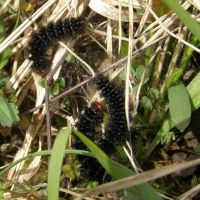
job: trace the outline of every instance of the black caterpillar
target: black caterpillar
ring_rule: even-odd
[[[76,124],[76,128],[81,132],[85,134],[85,135],[91,139],[93,139],[96,132],[96,127],[102,123],[103,122],[103,118],[104,114],[103,114],[102,110],[99,109],[97,105],[98,105],[97,103],[93,103],[90,107],[86,107],[84,111],[80,116]],[[78,139],[75,144],[75,147],[82,148],[86,147],[81,143],[80,142],[80,145]]]
[[[50,60],[49,60],[47,55],[47,51],[52,44],[56,41],[60,40],[66,37],[67,36],[73,36],[73,34],[76,34],[84,30],[85,26],[85,21],[79,18],[73,18],[71,19],[60,20],[56,23],[51,23],[46,26],[47,27],[42,27],[38,32],[34,32],[32,35],[31,42],[30,40],[29,47],[30,59],[33,61],[32,70],[33,71],[38,74],[42,76],[43,76],[47,75],[50,69]]]
[[[105,135],[106,138],[111,141],[115,144],[124,144],[125,141],[127,137],[128,130],[126,121],[125,110],[125,101],[124,97],[123,92],[120,88],[115,85],[114,82],[110,82],[108,78],[102,75],[98,75],[95,79],[95,83],[97,87],[98,90],[100,90],[102,95],[105,99],[108,106],[109,113],[110,117],[110,120],[106,128]]]
[[[103,151],[109,155],[113,154],[115,151],[115,146],[119,144],[124,144],[127,137],[128,130],[127,128],[125,115],[124,96],[122,90],[116,86],[113,82],[110,82],[108,78],[102,75],[98,75],[94,81],[96,85],[98,90],[100,90],[102,95],[105,99],[108,107],[110,118],[109,122],[105,130],[105,135],[101,135],[96,142]],[[76,125],[77,129],[83,133],[91,139],[95,138],[95,131],[96,126],[102,123],[103,118],[102,113],[103,115],[103,110],[99,104],[93,104],[93,106],[86,108],[84,113],[80,115],[80,116]],[[106,182],[111,180],[111,176],[107,174],[104,168],[100,165],[96,159],[92,158],[88,158],[84,156],[78,156],[78,158],[81,163],[81,173],[90,180],[94,180],[100,183]],[[77,148],[85,149],[84,145],[77,139],[74,147]]]
[[[100,125],[103,121],[104,111],[100,103],[93,103],[90,107],[86,107],[85,111],[80,116],[76,124],[76,128],[83,133],[88,137],[96,142],[99,147],[109,155],[115,154],[115,146],[119,144],[124,144],[127,137],[128,129],[127,129],[125,113],[124,98],[123,92],[120,88],[116,86],[114,82],[110,82],[108,78],[102,75],[97,75],[94,82],[104,98],[108,106],[109,117],[109,121],[105,129],[105,134],[101,134],[101,136],[96,138],[96,127]],[[42,27],[39,31],[32,34],[32,38],[30,42],[29,52],[31,60],[33,61],[32,70],[33,71],[43,76],[47,75],[50,69],[50,63],[51,61],[48,57],[47,52],[49,48],[53,45],[53,43],[68,36],[72,36],[84,30],[85,26],[85,22],[79,18],[71,18],[73,19],[61,21],[60,19],[57,23],[49,23],[46,27]],[[78,155],[77,157],[81,163],[81,173],[90,180],[94,180],[100,183],[111,180],[111,177],[105,172],[104,168],[100,165],[96,159]],[[77,149],[86,149],[85,145],[77,138],[75,136],[75,142],[73,147]]]
[[[103,122],[103,118],[104,114],[103,111],[98,103],[93,103],[90,107],[86,107],[84,111],[80,116],[77,123],[76,124],[76,128],[89,138],[92,140],[95,140],[96,132],[96,128]],[[95,158],[85,157],[86,156],[77,155],[77,157],[81,164],[81,168],[80,168],[82,177],[83,176],[90,180],[94,180],[99,182],[100,183],[105,181],[101,178],[106,174],[105,171],[98,162]],[[75,139],[73,147],[77,149],[87,150],[84,144],[76,137],[73,139]]]

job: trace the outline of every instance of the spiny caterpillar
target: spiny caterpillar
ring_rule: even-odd
[[[63,39],[68,36],[72,36],[84,30],[85,26],[85,21],[79,18],[70,18],[72,19],[59,20],[58,22],[49,24],[45,27],[43,27],[38,31],[33,33],[32,36],[29,46],[30,59],[33,61],[32,70],[33,71],[38,74],[42,76],[43,76],[47,75],[50,69],[50,65],[51,63],[49,58],[48,57],[47,52],[49,48],[50,47],[51,47],[53,43],[59,40]]]
[[[115,144],[124,144],[125,140],[126,140],[128,131],[127,126],[125,112],[125,103],[123,91],[118,87],[116,86],[114,82],[108,81],[110,80],[106,77],[102,75],[98,75],[95,79],[95,83],[97,87],[98,91],[99,89],[101,94],[105,99],[106,103],[107,103],[110,117],[110,119],[105,131],[105,137],[110,141]]]
[[[90,107],[86,107],[84,111],[80,116],[76,124],[76,128],[80,131],[84,133],[87,137],[89,137],[93,138],[94,134],[96,131],[96,127],[103,122],[103,111],[99,109],[100,103],[94,102]]]
[[[128,129],[126,123],[125,111],[124,98],[123,91],[117,86],[116,86],[114,82],[110,82],[108,78],[102,75],[98,75],[95,79],[94,82],[101,94],[105,99],[108,106],[108,110],[110,118],[108,123],[105,129],[105,134],[103,134],[95,141],[102,150],[109,155],[115,154],[115,146],[119,144],[124,144],[127,137]],[[104,109],[99,103],[94,103],[92,107],[87,107],[85,111],[79,118],[78,122],[76,126],[78,130],[79,130],[91,139],[95,140],[94,139],[96,134],[95,131],[95,125],[102,123],[102,119],[100,120],[97,116],[101,116]],[[112,180],[111,179],[110,175],[108,175],[103,167],[99,164],[97,160],[93,158],[89,158],[82,156],[78,156],[78,158],[81,163],[81,170],[82,174],[88,178],[88,179],[97,181],[101,183]],[[84,144],[81,145],[81,141],[77,139],[75,146],[79,148],[85,149]]]
[[[103,105],[97,102],[95,102],[90,106],[85,108],[84,112],[80,115],[76,124],[76,128],[89,138],[92,140],[94,140],[96,134],[96,130],[97,126],[101,124],[103,121],[103,115],[104,117],[103,109],[104,111]],[[102,173],[99,172],[103,170],[103,171],[103,175],[105,171],[100,165],[96,159],[79,155],[77,155],[77,157],[81,164],[81,175],[91,180],[95,180],[99,182],[101,182],[101,181],[96,174],[97,172],[101,177]],[[87,149],[83,143],[76,137],[74,137],[74,142],[73,147],[76,149],[88,150]],[[94,170],[98,170],[94,173],[90,170]]]

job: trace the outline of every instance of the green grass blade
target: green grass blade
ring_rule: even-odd
[[[43,151],[35,152],[27,155],[27,156],[21,158],[11,163],[1,170],[0,171],[0,177],[2,176],[10,170],[11,168],[15,166],[21,162],[25,160],[31,160],[35,157],[40,156],[47,156],[51,155],[51,150],[45,150]],[[87,156],[93,157],[92,156],[91,152],[80,150],[67,149],[66,151],[65,149],[65,154],[75,154]]]
[[[49,167],[48,172],[48,187],[47,185],[48,199],[51,200],[58,200],[59,198],[59,191],[60,175],[64,156],[67,143],[69,141],[69,137],[71,133],[71,129],[62,129],[59,133],[55,140],[52,150]]]
[[[77,131],[75,131],[76,136],[85,144],[99,162],[106,170],[110,175],[116,179],[119,179],[124,178],[129,176],[134,175],[134,172],[126,167],[116,162],[111,159],[100,149],[99,149],[97,145],[95,144],[85,136],[79,132]],[[126,192],[129,199],[135,200],[142,199],[140,200],[146,199],[147,195],[148,196],[148,200],[160,200],[162,199],[152,187],[150,184],[146,183],[133,187],[127,189]]]
[[[183,9],[180,5],[177,0],[164,0],[164,1],[169,8],[177,14],[177,15],[181,20],[188,28],[195,36],[196,34],[196,36],[200,41],[200,25],[190,16],[188,12]]]

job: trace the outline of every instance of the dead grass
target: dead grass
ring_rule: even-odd
[[[141,125],[141,121],[137,118],[142,115],[140,101],[149,88],[156,88],[159,92],[159,96],[165,95],[167,88],[167,82],[183,53],[184,48],[189,47],[197,52],[200,51],[191,40],[191,32],[180,21],[176,15],[166,9],[161,16],[157,16],[158,8],[145,1],[132,1],[132,4],[127,0],[113,1],[92,0],[90,1],[75,1],[70,2],[62,0],[58,1],[54,0],[50,0],[37,7],[37,1],[31,1],[26,5],[17,1],[14,3],[7,1],[2,5],[0,12],[5,22],[7,31],[7,35],[0,45],[0,52],[3,52],[8,46],[12,45],[12,55],[8,64],[12,70],[8,71],[4,68],[5,71],[9,72],[9,79],[5,88],[14,88],[16,97],[16,104],[21,111],[25,106],[25,102],[30,100],[34,102],[34,108],[28,115],[29,122],[24,130],[19,126],[24,136],[21,145],[17,147],[18,149],[13,155],[13,162],[29,154],[28,153],[45,149],[47,144],[45,135],[56,134],[57,129],[51,122],[51,113],[54,106],[63,96],[69,95],[73,92],[82,87],[87,86],[87,82],[99,71],[105,72],[112,78],[118,77],[123,72],[125,72],[125,105],[127,122],[130,130],[136,129],[135,124]],[[77,54],[69,44],[60,43],[52,62],[52,72],[47,76],[48,84],[52,78],[55,80],[59,77],[60,70],[68,52],[76,58],[87,71],[87,80],[63,92],[57,97],[48,97],[45,88],[41,87],[38,83],[41,77],[31,72],[30,68],[32,63],[28,58],[27,51],[29,38],[32,32],[39,27],[52,21],[56,21],[60,18],[65,18],[73,16],[80,16],[87,18],[92,11],[93,13],[88,22],[88,28],[85,34],[87,46],[92,49],[94,42],[98,48],[86,54],[87,58],[91,56],[93,60],[96,52],[103,52],[104,56],[98,62],[99,66],[93,67],[93,63],[87,62]],[[146,182],[155,180],[161,177],[172,174],[179,170],[198,165],[199,159],[178,164],[172,164],[170,160],[165,160],[161,156],[150,163],[156,163],[154,167],[161,161],[167,162],[167,166],[162,166],[152,169],[147,167],[145,172],[141,172],[137,156],[134,160],[134,151],[131,144],[127,150],[130,161],[130,167],[133,167],[139,174],[122,182],[118,181],[104,185],[85,193],[85,196],[109,191],[113,191],[112,188],[120,189]],[[11,199],[14,197],[18,199],[28,198],[27,191],[34,191],[32,195],[37,199],[41,198],[34,189],[35,185],[31,185],[32,188],[25,189],[28,182],[41,174],[41,166],[48,163],[40,155],[30,160],[26,160],[11,168],[5,176],[1,178],[4,183],[9,181],[8,188],[3,194],[5,199]],[[151,127],[161,127],[163,121],[158,119],[158,103],[167,113],[167,101],[164,97],[164,103],[156,100],[154,106],[148,113],[148,121],[143,120]],[[176,197],[174,191],[171,195],[169,191],[163,199],[175,199],[183,200],[190,199],[199,192],[199,181],[197,184],[182,194],[179,192]],[[198,1],[192,1],[188,0],[182,3],[183,9],[193,11],[199,20],[199,12],[200,6]],[[76,117],[61,110],[56,111],[66,122],[66,126],[72,126]],[[137,61],[137,66],[144,64],[145,68],[139,80],[137,79],[132,71],[133,61]],[[16,14],[8,13],[7,8],[19,11],[19,23],[16,29],[12,29],[14,24],[8,23],[14,21]],[[87,102],[94,98],[95,91],[88,90],[89,86],[84,88],[86,96]],[[19,194],[17,198],[14,192],[16,187],[21,187],[22,183],[26,194]],[[142,135],[145,145],[151,143],[154,136]],[[145,85],[146,75],[151,71],[151,75],[149,78],[148,85]],[[127,48],[127,54],[123,55],[120,53],[122,48]],[[138,86],[136,92],[132,85],[138,81]],[[35,123],[35,117],[39,112],[40,119]],[[10,133],[12,134],[15,128],[11,126]],[[152,134],[156,135],[157,130],[153,130]],[[79,108],[75,108],[75,113],[79,112]],[[73,189],[69,187],[67,189],[73,193]],[[156,149],[151,153],[157,155]],[[158,151],[161,152],[163,147],[159,147]],[[78,44],[79,48],[86,44]],[[42,184],[39,178],[37,184]],[[183,75],[186,69],[186,65],[183,70]],[[75,104],[79,105],[76,99]],[[129,27],[125,30],[125,25]],[[173,49],[168,47],[173,45]],[[50,136],[48,140],[53,140]],[[161,189],[160,193],[165,193]],[[152,156],[147,159],[153,159]],[[23,113],[20,113],[21,118]]]

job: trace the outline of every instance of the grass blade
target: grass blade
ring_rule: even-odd
[[[49,167],[48,172],[48,187],[47,185],[48,199],[51,200],[58,200],[59,198],[59,191],[60,175],[64,156],[67,143],[69,141],[69,137],[71,133],[71,129],[62,129],[57,136],[53,146],[51,155]]]
[[[170,9],[176,13],[181,20],[188,28],[195,36],[196,34],[196,36],[200,41],[200,25],[190,16],[188,12],[183,9],[180,5],[177,0],[164,0],[164,1]]]
[[[134,175],[134,172],[126,167],[116,162],[111,159],[100,149],[99,149],[97,145],[95,144],[85,136],[79,132],[77,131],[75,131],[76,136],[85,144],[99,162],[106,170],[110,175],[116,179],[119,179],[133,175]],[[129,199],[136,200],[141,199],[146,199],[147,195],[149,200],[161,200],[161,198],[158,194],[152,187],[150,184],[146,183],[133,187],[129,188],[126,191],[126,193],[129,198]],[[112,192],[112,187],[111,190]]]

